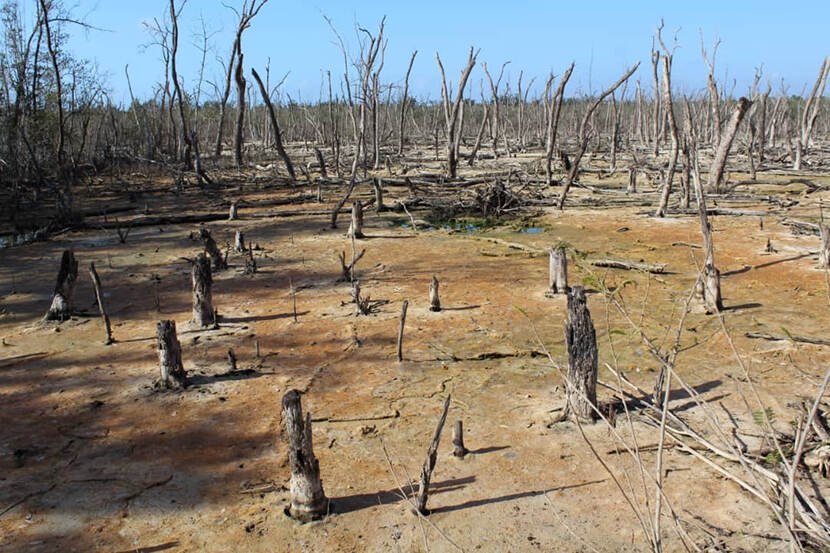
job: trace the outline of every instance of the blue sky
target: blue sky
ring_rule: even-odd
[[[342,58],[323,15],[330,17],[346,41],[355,47],[355,22],[374,30],[385,14],[388,42],[383,82],[400,82],[412,50],[419,50],[410,85],[416,98],[437,98],[440,88],[434,53],[439,52],[449,77],[455,82],[471,44],[481,49],[479,62],[487,62],[491,72],[510,60],[506,73],[514,85],[521,69],[526,83],[534,76],[539,91],[549,71],[560,74],[571,60],[577,64],[568,90],[595,91],[614,81],[631,63],[643,62],[635,78],[649,91],[651,80],[649,62],[651,38],[661,17],[665,20],[664,36],[668,41],[680,28],[672,83],[682,92],[695,92],[705,85],[706,69],[700,57],[699,28],[708,44],[720,37],[716,72],[720,82],[736,80],[735,94],[747,92],[756,68],[763,64],[764,74],[771,78],[775,92],[782,77],[795,94],[812,85],[824,56],[830,55],[830,2],[809,0],[793,4],[764,1],[631,2],[479,1],[373,1],[350,2],[331,0],[296,2],[269,0],[244,37],[246,73],[252,65],[262,74],[270,57],[272,83],[290,71],[282,90],[296,99],[317,100],[322,72],[330,69],[334,79],[342,75]],[[95,61],[108,75],[115,100],[127,99],[124,65],[128,63],[135,93],[145,98],[163,77],[158,49],[142,47],[150,40],[142,23],[166,16],[167,0],[69,0],[75,15],[112,32],[72,30],[71,48],[77,55]],[[218,0],[188,0],[180,24],[180,70],[188,88],[194,87],[199,54],[194,45],[202,16],[213,36],[214,51],[209,54],[206,78],[220,82],[223,74],[215,56],[228,57],[237,17]],[[478,66],[470,80],[476,98],[483,74]],[[242,0],[225,0],[237,6]]]

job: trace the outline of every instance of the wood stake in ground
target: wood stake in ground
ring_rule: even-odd
[[[356,200],[353,204],[351,216],[351,223],[348,234],[350,237],[357,238],[364,238],[364,235],[362,231],[363,223],[363,207],[360,200]]]
[[[111,330],[110,320],[105,306],[103,293],[101,287],[100,279],[93,263],[90,263],[89,273],[92,281],[100,314],[101,314],[104,323],[106,335],[106,345],[111,345],[114,341]]]
[[[423,515],[428,515],[429,511],[426,507],[428,496],[428,490],[432,473],[436,464],[437,456],[437,452],[443,427],[445,423],[451,399],[449,394],[444,402],[442,414],[439,420],[431,443],[429,447],[427,457],[422,468],[419,487],[416,500],[416,507],[419,513]]]
[[[598,355],[595,330],[587,304],[585,292],[583,286],[575,286],[568,292],[568,318],[565,325],[565,336],[568,354],[567,383],[568,408],[581,420],[594,420],[594,410],[597,405],[596,390],[598,363]]]
[[[160,377],[159,386],[165,388],[182,388],[186,386],[186,373],[183,367],[181,353],[181,347],[177,337],[175,320],[164,320],[157,323],[158,352],[160,368]]]
[[[398,362],[403,362],[403,351],[402,347],[404,332],[405,323],[408,306],[408,300],[404,300],[402,304],[402,308],[399,322],[399,326],[397,340],[397,358]]]
[[[71,250],[65,250],[62,255],[60,267],[50,307],[45,316],[45,320],[52,320],[63,321],[67,320],[71,317],[74,306],[74,289],[77,278],[78,264]]]
[[[453,457],[462,458],[469,452],[464,445],[463,436],[463,424],[461,420],[457,420],[454,425],[453,430],[452,442],[453,446]]]
[[[312,426],[310,413],[303,417],[300,395],[298,391],[292,389],[285,394],[282,399],[283,416],[289,444],[288,458],[291,470],[290,485],[291,502],[286,509],[286,514],[299,521],[306,522],[319,519],[326,515],[328,509],[329,501],[325,495],[320,477],[319,463],[314,454],[312,442]]]

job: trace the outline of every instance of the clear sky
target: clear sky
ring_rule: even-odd
[[[747,93],[756,68],[762,65],[776,92],[783,77],[793,95],[812,85],[824,56],[830,55],[830,1],[774,2],[765,1],[698,0],[693,2],[627,2],[527,0],[501,1],[421,0],[412,1],[270,0],[243,37],[247,76],[252,65],[262,74],[269,57],[273,83],[290,71],[282,91],[296,99],[317,100],[322,74],[329,69],[335,79],[343,73],[342,57],[323,15],[329,16],[345,40],[355,48],[355,23],[373,30],[385,14],[388,43],[382,81],[400,82],[412,50],[419,50],[411,78],[412,93],[419,98],[438,98],[440,87],[434,53],[439,52],[450,79],[456,81],[471,44],[481,49],[479,62],[487,62],[491,72],[510,60],[506,75],[514,86],[520,70],[524,70],[525,82],[536,76],[536,91],[540,90],[549,71],[560,74],[571,60],[577,64],[569,88],[570,92],[598,90],[614,81],[631,63],[643,62],[635,78],[649,91],[651,81],[649,60],[652,36],[661,17],[665,20],[664,36],[668,43],[678,29],[678,48],[674,60],[673,85],[682,92],[694,92],[705,86],[706,68],[700,56],[699,28],[703,33],[709,48],[714,39],[720,38],[716,72],[720,82],[736,80],[735,95]],[[110,32],[72,30],[71,48],[77,55],[95,61],[109,76],[109,84],[116,101],[127,99],[124,65],[128,63],[135,93],[145,98],[162,78],[163,67],[157,47],[143,48],[149,39],[143,23],[167,16],[167,0],[67,0],[75,15]],[[194,87],[199,54],[195,46],[202,16],[213,38],[205,77],[219,84],[223,73],[216,56],[228,57],[237,18],[220,0],[188,0],[180,24],[180,71],[189,90]],[[482,71],[477,67],[470,81],[477,98]],[[225,4],[240,5],[242,0],[225,0]]]

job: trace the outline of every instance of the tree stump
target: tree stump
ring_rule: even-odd
[[[235,236],[234,251],[238,253],[244,253],[246,249],[244,241],[244,235],[242,231],[236,231]]]
[[[291,503],[286,509],[286,514],[299,521],[304,522],[320,519],[327,513],[329,501],[325,495],[320,477],[319,464],[313,452],[311,416],[309,412],[303,419],[300,393],[292,389],[285,394],[282,399],[283,416],[289,443],[288,457],[291,470],[290,485]]]
[[[101,285],[99,276],[95,268],[94,263],[90,263],[89,273],[92,281],[99,310],[104,323],[106,334],[106,345],[111,345],[114,341],[111,329],[110,320],[105,306],[103,293],[101,289]]]
[[[181,347],[176,332],[176,325],[174,320],[162,320],[157,323],[158,352],[160,368],[160,377],[159,386],[165,388],[182,388],[186,386],[186,373],[183,367],[181,355]]]
[[[567,384],[566,382],[568,405],[574,415],[581,420],[594,421],[594,410],[597,406],[596,391],[598,363],[598,355],[595,330],[587,304],[585,292],[583,286],[575,286],[568,293],[568,318],[565,325],[565,336],[568,354]]]
[[[628,183],[626,191],[627,194],[635,194],[637,191],[637,168],[631,167],[628,171]]]
[[[702,300],[707,313],[715,313],[721,311],[723,308],[720,283],[720,271],[710,262],[706,262],[703,267],[702,286],[697,287],[703,296]]]
[[[469,452],[464,445],[463,436],[463,424],[461,420],[457,420],[454,425],[452,438],[453,450],[453,457],[462,458]]]
[[[233,221],[237,219],[238,212],[237,203],[238,202],[232,202],[229,209],[229,216],[228,220]]]
[[[439,282],[436,276],[433,276],[429,288],[429,299],[430,303],[429,310],[435,312],[441,311],[441,306],[439,296]]]
[[[375,177],[372,182],[373,182],[374,191],[375,197],[375,204],[376,212],[380,213],[386,209],[383,202],[383,180],[379,177]]]
[[[324,179],[328,179],[326,166],[324,158],[322,153],[319,148],[314,147],[314,151],[320,170],[321,177]]]
[[[199,232],[199,238],[203,241],[205,250],[212,260],[214,270],[219,271],[227,268],[227,262],[225,257],[221,253],[215,241],[212,237],[210,231],[205,228],[201,228]]]
[[[200,253],[192,264],[192,301],[193,323],[204,328],[212,325],[216,322],[212,299],[212,282],[211,265],[204,253]]]
[[[363,207],[361,202],[358,200],[353,203],[351,218],[351,223],[348,235],[354,238],[364,238],[364,235],[362,231],[363,223]]]
[[[552,297],[558,294],[566,294],[568,290],[567,277],[567,262],[566,249],[559,247],[549,249],[549,287],[545,296]]]
[[[50,307],[45,316],[45,320],[51,320],[64,321],[71,318],[74,306],[74,289],[77,278],[78,264],[71,250],[65,250],[62,255],[60,267]]]

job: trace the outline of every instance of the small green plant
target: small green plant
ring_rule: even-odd
[[[771,425],[775,420],[775,413],[771,407],[768,407],[763,410],[757,410],[752,412],[753,419],[758,426],[763,426],[765,420]]]

